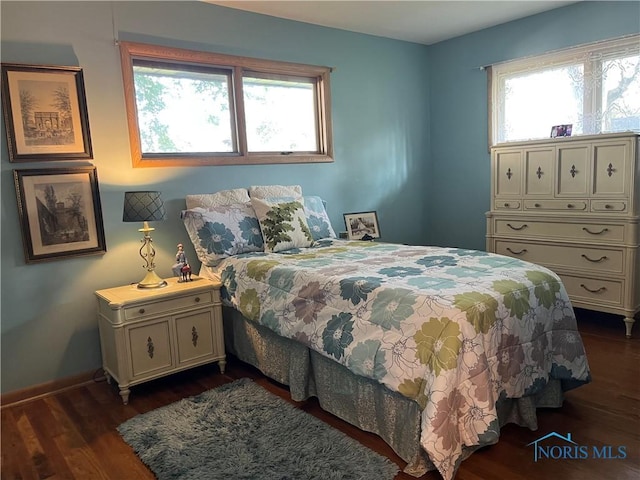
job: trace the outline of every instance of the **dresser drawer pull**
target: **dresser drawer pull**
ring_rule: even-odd
[[[602,256],[601,258],[597,259],[592,259],[587,256],[588,255],[582,254],[581,257],[589,261],[594,263],[598,263],[602,261],[607,259],[607,256]]]
[[[198,346],[197,345],[198,339],[199,336],[195,326],[192,326],[192,332],[191,330],[192,336],[192,342],[194,347]]]
[[[572,209],[574,208],[574,205],[572,204],[567,204],[567,208]]]
[[[197,303],[199,303],[201,299],[199,298],[201,297],[195,297],[194,301]]]
[[[608,176],[611,177],[613,173],[614,172],[616,171],[613,167],[612,163],[609,163],[607,170]]]
[[[506,173],[506,175],[509,181],[512,178],[513,174],[510,168],[509,167]]]
[[[542,174],[543,176],[543,171],[542,171],[540,166],[539,166],[536,172],[536,174],[539,180],[540,179],[541,179]]]
[[[519,227],[515,227],[509,223],[507,223],[507,226],[512,229],[518,231],[522,230],[528,226],[527,224],[524,224]]]
[[[584,289],[591,293],[600,293],[606,291],[606,287],[601,287],[595,290],[589,288],[583,284],[579,285]]]
[[[582,230],[590,234],[594,235],[598,235],[608,232],[608,228],[603,228],[601,231],[597,232],[589,230],[587,227],[583,227]]]
[[[517,252],[512,250],[510,247],[507,247],[506,250],[515,255],[521,255],[527,252],[527,249],[523,249]]]
[[[571,170],[570,168],[570,173],[573,179],[577,175],[575,174],[579,172],[578,171],[575,166],[576,165],[572,165]]]
[[[144,308],[140,308],[139,310],[139,314],[141,314],[141,315],[145,313],[145,309]]]
[[[534,206],[535,208],[539,208],[542,206],[538,203],[535,203]]]
[[[508,207],[507,208],[511,205],[508,203],[504,203],[504,207]]]
[[[605,209],[612,209],[613,207],[613,206],[609,204],[605,204]]]

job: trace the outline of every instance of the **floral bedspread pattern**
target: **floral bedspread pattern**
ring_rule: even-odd
[[[228,258],[219,265],[224,301],[242,312],[244,316],[266,326],[282,336],[295,339],[342,364],[355,373],[376,380],[389,388],[417,401],[423,410],[421,444],[444,478],[452,479],[462,458],[462,447],[495,443],[500,435],[495,404],[500,397],[518,398],[541,390],[550,378],[561,379],[565,390],[590,382],[589,368],[571,304],[559,278],[546,268],[508,257],[471,250],[335,240],[321,240],[314,247],[275,254],[251,253]]]

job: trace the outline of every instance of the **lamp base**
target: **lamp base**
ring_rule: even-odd
[[[138,283],[137,287],[142,289],[142,288],[146,289],[159,288],[167,286],[167,282],[159,277],[153,270],[152,270],[147,272],[146,276]]]

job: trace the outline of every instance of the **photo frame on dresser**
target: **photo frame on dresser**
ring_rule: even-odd
[[[570,137],[572,133],[572,124],[564,124],[560,125],[556,125],[551,128],[551,132],[550,136],[551,138],[562,137]]]
[[[20,222],[26,264],[71,257],[106,253],[106,246],[96,167],[81,167],[13,170]]]
[[[82,68],[78,67],[47,66],[1,63],[2,89],[2,104],[10,162],[21,162],[70,160],[93,159]]]
[[[347,238],[355,240],[368,239],[370,240],[380,238],[380,230],[377,217],[377,214],[374,210],[369,212],[364,212],[346,213],[343,215],[347,232]]]

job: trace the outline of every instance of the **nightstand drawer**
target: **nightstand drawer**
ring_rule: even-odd
[[[126,320],[133,320],[144,317],[178,311],[182,309],[209,305],[213,303],[213,293],[210,291],[204,291],[199,293],[173,298],[152,303],[139,304],[139,305],[126,308],[124,310]]]
[[[587,211],[587,201],[571,200],[525,200],[524,205],[524,210],[539,210],[568,211]]]
[[[165,370],[172,368],[172,360],[170,342],[170,329],[168,320],[141,326],[127,327],[126,332],[131,352],[131,373],[134,380],[138,377],[150,375]]]

